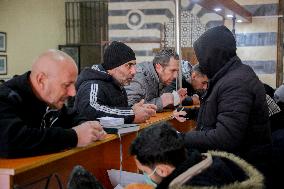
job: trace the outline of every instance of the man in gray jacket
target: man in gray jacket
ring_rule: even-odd
[[[163,93],[163,89],[167,86],[171,84],[173,80],[177,78],[178,73],[179,69],[179,58],[177,54],[171,49],[163,49],[155,56],[152,63],[147,62],[138,64],[136,70],[136,74],[134,78],[129,85],[125,87],[128,97],[128,102],[130,106],[138,102],[142,99],[144,99],[145,103],[154,104],[157,106],[157,112],[161,112],[164,108],[170,105],[178,105],[185,97],[187,93],[185,89],[180,89],[176,92],[170,93]]]

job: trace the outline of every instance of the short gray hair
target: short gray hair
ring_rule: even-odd
[[[179,60],[179,56],[173,49],[167,48],[168,49],[163,49],[157,53],[153,60],[153,63],[154,65],[159,64],[164,67],[165,66],[167,66],[169,62],[172,57],[176,60]]]

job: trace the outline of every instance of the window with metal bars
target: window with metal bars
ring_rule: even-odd
[[[65,3],[66,37],[66,45],[75,46],[73,45],[79,46],[80,58],[80,69],[95,64],[98,64],[102,62],[103,53],[105,45],[108,40],[108,1],[104,0],[94,0],[92,1],[74,1]]]

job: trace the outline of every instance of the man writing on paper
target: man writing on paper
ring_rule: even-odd
[[[170,93],[164,93],[165,87],[171,84],[173,80],[177,78],[178,73],[179,69],[179,58],[175,51],[171,49],[163,49],[155,56],[152,63],[147,62],[138,64],[137,67],[137,72],[133,80],[130,85],[126,87],[126,91],[128,96],[128,101],[130,105],[138,102],[143,99],[148,103],[157,105],[157,111],[160,112],[167,106],[175,106],[181,103],[186,96],[187,92],[186,89],[180,89],[176,92]]]
[[[156,105],[144,104],[143,99],[131,107],[128,106],[127,97],[124,86],[129,84],[136,72],[135,66],[136,62],[135,54],[132,49],[123,43],[114,41],[106,48],[104,55],[104,62],[100,65],[95,65],[90,68],[85,68],[79,76],[76,86],[78,93],[75,99],[74,105],[75,109],[90,120],[94,120],[101,117],[107,117],[105,116],[124,118],[125,123],[140,123],[144,122],[156,113]]]
[[[78,71],[74,60],[66,54],[57,50],[50,50],[40,55],[33,63],[32,70],[14,78],[4,83],[0,86],[0,156],[5,157],[14,157],[27,156],[57,151],[71,147],[80,146],[85,146],[97,140],[104,138],[105,133],[99,123],[95,121],[90,121],[81,123],[83,120],[77,116],[76,112],[70,112],[64,105],[67,98],[76,94],[75,88],[74,84],[76,80]]]

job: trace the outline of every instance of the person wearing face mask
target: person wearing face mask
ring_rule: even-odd
[[[145,181],[157,189],[173,189],[177,188],[181,189],[194,188],[196,189],[201,188],[228,188],[232,189],[259,188],[264,188],[264,179],[261,173],[259,172],[248,163],[232,154],[224,152],[210,151],[206,153],[202,154],[195,150],[186,148],[184,142],[182,134],[177,132],[168,122],[163,122],[152,126],[141,131],[130,147],[130,154],[134,156],[136,164],[139,170],[144,173]]]

